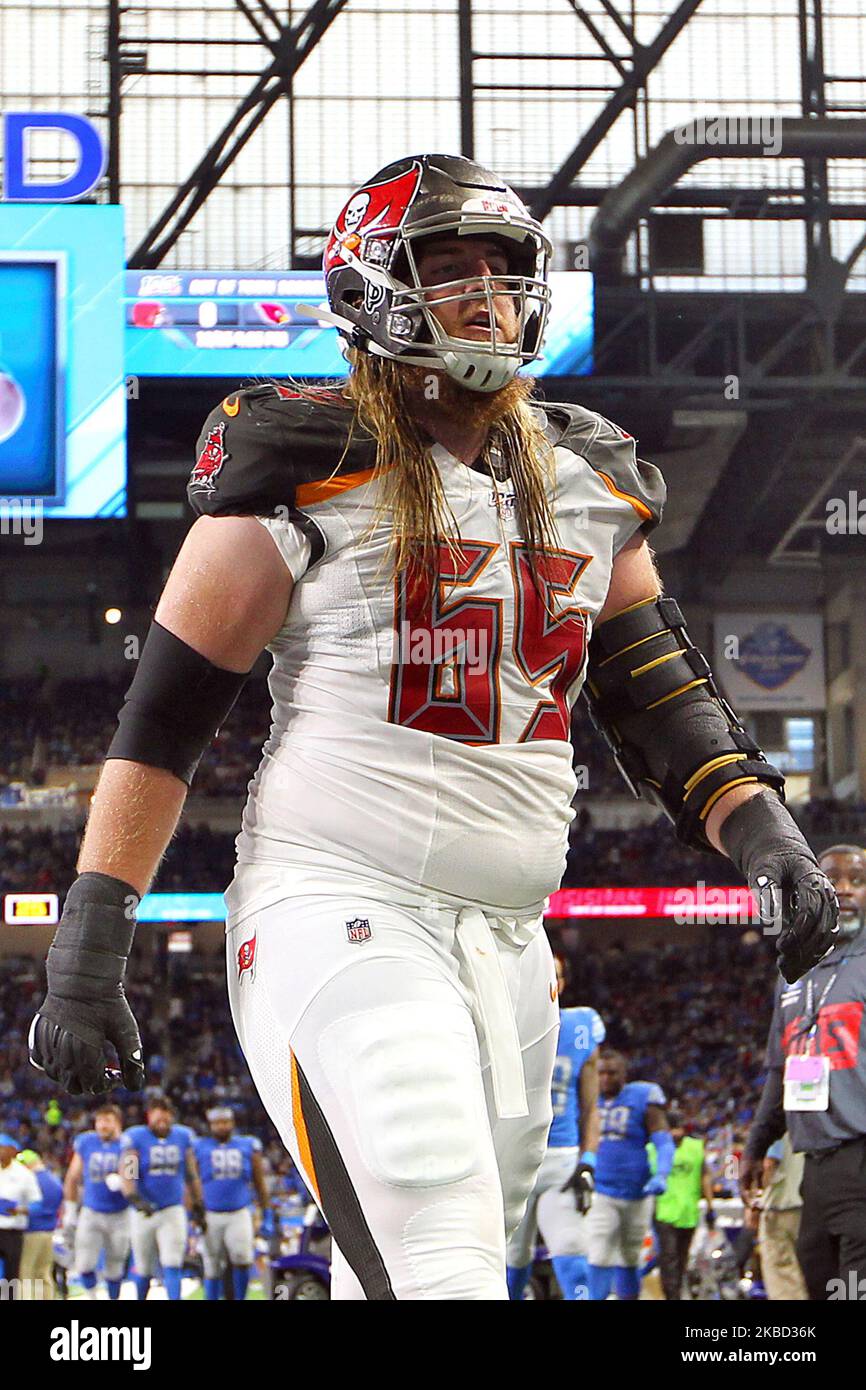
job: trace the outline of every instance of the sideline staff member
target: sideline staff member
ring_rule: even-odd
[[[804,1153],[803,1206],[797,1250],[811,1300],[858,1296],[859,1281],[866,1278],[866,1032],[862,1023],[866,1002],[866,851],[852,845],[836,845],[822,854],[819,865],[835,885],[840,905],[840,939],[833,951],[792,986],[779,980],[767,1049],[767,1078],[742,1159],[741,1186],[746,1200],[753,1201],[762,1161],[771,1143],[788,1129],[794,1151]]]
[[[671,1171],[665,1191],[657,1200],[655,1212],[655,1229],[659,1247],[659,1266],[665,1298],[670,1301],[679,1300],[692,1240],[700,1221],[700,1199],[706,1199],[706,1221],[711,1230],[715,1223],[712,1180],[706,1165],[704,1140],[688,1132],[680,1112],[671,1112],[669,1118],[672,1139],[676,1147]]]
[[[15,1296],[15,1284],[18,1280],[24,1232],[27,1226],[29,1206],[41,1200],[41,1192],[35,1177],[24,1164],[18,1162],[16,1157],[18,1145],[9,1135],[0,1132],[0,1260],[3,1264],[2,1277],[6,1282],[3,1287],[4,1297],[12,1300]]]
[[[762,1278],[770,1301],[805,1301],[808,1297],[796,1251],[802,1211],[801,1189],[805,1155],[792,1152],[789,1135],[771,1145],[764,1159],[758,1238]]]

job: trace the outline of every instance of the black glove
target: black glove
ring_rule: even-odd
[[[580,1162],[574,1172],[560,1190],[564,1192],[569,1190],[574,1193],[576,1208],[581,1215],[585,1215],[589,1212],[592,1202],[595,1188],[593,1167],[589,1164],[584,1162]]]
[[[787,983],[794,983],[825,955],[838,941],[838,903],[833,885],[820,869],[814,854],[782,802],[773,794],[760,793],[734,809],[723,822],[719,835],[726,853],[745,876],[757,902],[762,924],[775,926],[778,937],[776,947],[780,970]]]
[[[711,1208],[707,1208],[705,1215],[705,1221],[707,1229],[711,1231],[714,1231],[716,1227],[716,1218],[714,1210]]]
[[[129,1199],[132,1206],[144,1215],[148,1217],[152,1216],[157,1211],[157,1207],[153,1202],[136,1192]]]
[[[123,988],[123,979],[134,932],[138,894],[125,882],[102,873],[90,872],[80,875],[71,886],[46,964],[48,992],[30,1026],[29,1045],[31,1063],[71,1094],[101,1094],[121,1084],[133,1091],[142,1089],[145,1078],[141,1040]],[[120,1071],[107,1066],[106,1042],[114,1044],[120,1061]]]
[[[193,1201],[190,1205],[190,1214],[192,1218],[202,1232],[206,1234],[207,1228],[207,1221],[205,1208],[201,1201]]]

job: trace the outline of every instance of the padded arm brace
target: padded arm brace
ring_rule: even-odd
[[[107,759],[123,759],[166,769],[189,786],[201,757],[232,708],[248,676],[219,668],[154,620],[144,645],[135,675],[118,718],[118,728],[108,749]]]
[[[676,601],[660,596],[634,605],[596,627],[590,643],[587,679],[583,691],[593,723],[609,744],[620,770],[634,794],[654,800],[674,823],[678,838],[689,847],[714,850],[705,833],[706,818],[718,798],[736,784],[763,782],[784,797],[784,777],[766,758],[717,689],[707,661],[692,643]]]

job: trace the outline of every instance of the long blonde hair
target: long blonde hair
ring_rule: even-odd
[[[437,568],[439,543],[443,543],[454,558],[460,553],[459,529],[444,492],[441,477],[430,451],[431,441],[413,414],[412,389],[421,379],[421,369],[353,349],[349,353],[351,371],[345,383],[332,383],[327,387],[310,387],[293,381],[290,385],[308,399],[321,399],[324,392],[340,390],[354,410],[346,447],[347,451],[359,426],[376,440],[376,457],[373,477],[380,483],[373,526],[386,514],[392,523],[391,559],[399,575],[413,562],[431,575]],[[500,392],[490,411],[493,419],[482,456],[493,475],[493,457],[498,453],[514,490],[517,515],[533,577],[537,584],[537,558],[556,546],[556,526],[548,494],[554,472],[553,450],[531,405],[535,382],[529,378],[516,378]]]

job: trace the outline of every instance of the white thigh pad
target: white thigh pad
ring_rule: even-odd
[[[378,1006],[339,1019],[326,1028],[319,1039],[319,1059],[332,1090],[351,1115],[359,1152],[373,1177],[387,1185],[402,1187],[434,1187],[455,1183],[482,1171],[488,1130],[476,1034],[468,1010],[453,1002],[416,1001]]]

